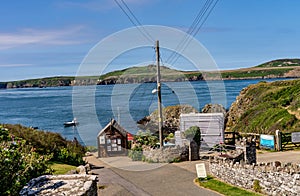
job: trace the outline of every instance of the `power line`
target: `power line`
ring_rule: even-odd
[[[137,27],[137,28],[144,37],[149,41],[153,43],[154,42],[155,42],[151,35],[149,34],[137,18],[131,10],[124,0],[121,0],[122,6],[118,0],[114,0],[115,2],[127,17],[131,22],[133,25]]]
[[[198,27],[193,35],[192,33],[192,37],[189,39],[188,39],[186,43],[183,47],[181,51],[181,52],[185,50],[191,41],[193,36],[194,37],[197,33],[198,33],[207,19],[216,5],[218,1],[218,0],[213,4],[213,5],[211,9],[209,10],[207,15],[206,16],[203,20],[199,27]],[[177,55],[173,62],[174,65],[176,63],[180,56],[181,55]]]
[[[209,16],[216,5],[218,1],[210,0],[212,1],[207,0],[202,8],[197,15],[197,16],[191,26],[187,32],[191,36],[186,35],[181,41],[176,48],[176,49],[169,57],[167,61],[169,61],[169,64],[175,64],[180,56],[180,55],[175,51],[180,51],[179,52],[179,53],[183,52],[189,44],[193,37],[198,33]],[[198,26],[199,24],[200,22],[200,26]],[[205,14],[208,13],[207,15]]]
[[[211,4],[212,6],[214,0],[208,1],[210,0],[207,0],[205,4],[198,14],[192,25],[189,29],[188,33],[191,35],[189,37],[187,34],[179,46],[176,51],[179,51],[179,54],[178,53],[174,52],[173,58],[172,58],[170,63],[173,64],[175,64],[179,58],[180,57],[180,53],[184,51],[189,44],[192,39],[199,31],[210,14],[218,0],[215,2],[214,6],[211,7]],[[201,21],[203,22],[198,26]],[[207,12],[208,12],[207,16],[206,14]],[[206,15],[206,17],[204,16]]]
[[[207,7],[207,5],[209,2],[209,0],[206,0],[206,1],[204,5],[201,10],[200,9],[196,17],[193,21],[193,22],[186,33],[187,33],[184,37],[179,43],[176,47],[174,52],[168,57],[167,62],[171,62],[171,58],[173,61],[173,59],[176,55],[176,51],[178,51],[184,44],[188,38],[188,36],[192,33],[196,26],[199,20],[201,20],[200,16],[201,17],[203,15],[205,7]]]

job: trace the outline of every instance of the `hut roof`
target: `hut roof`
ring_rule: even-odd
[[[123,127],[119,125],[115,119],[113,119],[98,133],[97,137],[98,137],[110,127],[112,126],[113,127],[117,130],[119,131],[122,136],[127,137],[127,133],[128,133]]]

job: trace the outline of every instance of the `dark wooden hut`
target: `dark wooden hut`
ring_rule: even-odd
[[[116,120],[112,119],[98,134],[97,136],[98,150],[98,157],[103,157],[118,156],[127,155],[128,145],[128,135],[130,135],[125,129],[118,124]]]

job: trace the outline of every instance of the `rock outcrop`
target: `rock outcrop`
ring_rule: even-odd
[[[226,116],[226,112],[227,114],[225,107],[220,104],[206,104],[203,108],[201,112],[204,113],[223,113],[224,115],[225,116]]]
[[[180,114],[185,113],[193,113],[198,112],[196,109],[189,105],[179,105],[175,106],[169,106],[163,109],[162,114],[163,112],[163,129],[165,133],[173,133],[179,129],[180,118]],[[150,116],[147,116],[142,119],[138,121],[139,127],[144,130],[149,130],[152,132],[157,132],[158,128],[158,113],[156,109]]]

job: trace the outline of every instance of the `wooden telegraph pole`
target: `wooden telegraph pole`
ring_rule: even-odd
[[[162,110],[161,95],[161,91],[160,74],[160,59],[159,46],[159,42],[157,39],[156,44],[156,52],[157,70],[157,86],[158,104],[158,124],[159,134],[160,148],[164,147],[163,146],[163,137],[162,128],[163,124],[162,117]]]

